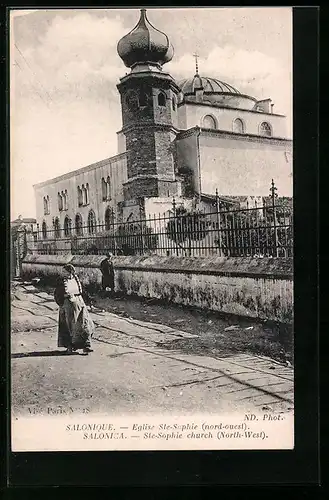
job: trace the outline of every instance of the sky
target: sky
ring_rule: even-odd
[[[46,10],[11,11],[10,44],[11,217],[35,217],[35,205],[33,185],[117,154],[117,133],[121,128],[121,113],[119,96],[116,86],[122,76],[129,72],[118,55],[116,49],[118,40],[135,26],[139,18],[139,9],[110,9]],[[236,87],[239,91],[261,99],[270,97],[274,103],[274,112],[287,115],[289,135],[292,133],[292,8],[191,8],[187,9],[148,9],[147,14],[151,23],[169,36],[175,50],[174,59],[163,67],[177,80],[192,77],[195,72],[195,52],[199,53],[199,74],[215,77]]]

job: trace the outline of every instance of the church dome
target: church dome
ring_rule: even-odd
[[[120,57],[123,61],[126,67],[132,67],[138,64],[148,64],[157,66],[161,66],[171,60],[174,54],[174,50],[166,34],[155,28],[148,20],[146,14],[146,9],[141,9],[140,19],[134,28],[118,42],[117,51]]]
[[[257,100],[250,96],[244,94],[229,84],[212,77],[204,77],[200,75],[197,70],[194,77],[182,80],[178,84],[181,90],[179,97],[179,104],[183,102],[188,103],[194,103],[218,106],[238,109],[253,110]]]
[[[196,73],[193,78],[184,79],[178,83],[184,95],[189,94],[194,94],[196,90],[202,88],[205,93],[221,93],[240,94],[240,92],[232,86],[227,83],[221,81],[217,79],[210,77],[203,77]]]

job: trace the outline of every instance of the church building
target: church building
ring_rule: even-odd
[[[240,92],[228,83],[200,74],[197,61],[194,75],[178,82],[163,68],[174,56],[174,50],[166,34],[155,28],[147,18],[146,10],[142,8],[139,20],[135,28],[118,42],[117,53],[130,72],[121,78],[117,86],[122,112],[122,129],[117,133],[118,145],[117,155],[41,183],[34,185],[37,209],[37,221],[46,238],[47,230],[54,230],[55,234],[70,235],[73,227],[77,237],[85,232],[93,233],[98,224],[104,224],[106,229],[114,222],[148,218],[150,214],[170,212],[173,199],[184,204],[192,200],[205,203],[214,196],[216,189],[222,199],[259,198],[268,196],[273,177],[279,193],[285,196],[292,196],[292,142],[287,136],[285,116],[275,113],[271,99],[260,100]]]

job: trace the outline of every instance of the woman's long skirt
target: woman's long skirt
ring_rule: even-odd
[[[86,306],[81,296],[77,296],[71,299],[65,298],[64,304],[60,307],[59,312],[58,343],[58,347],[62,347],[80,349],[87,347],[91,347],[91,339],[94,332],[94,324],[90,316]]]

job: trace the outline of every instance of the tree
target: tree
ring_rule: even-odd
[[[175,217],[168,221],[166,233],[169,238],[182,248],[186,248],[182,245],[187,241],[189,242],[188,250],[191,251],[191,245],[192,241],[199,241],[205,238],[208,230],[208,223],[204,214],[199,210],[189,211],[185,207],[180,207],[176,209]]]
[[[121,224],[117,229],[114,236],[117,248],[117,251],[123,255],[136,255],[145,253],[156,249],[158,244],[158,236],[154,234],[152,228],[148,227],[144,222],[132,223],[130,222]]]

